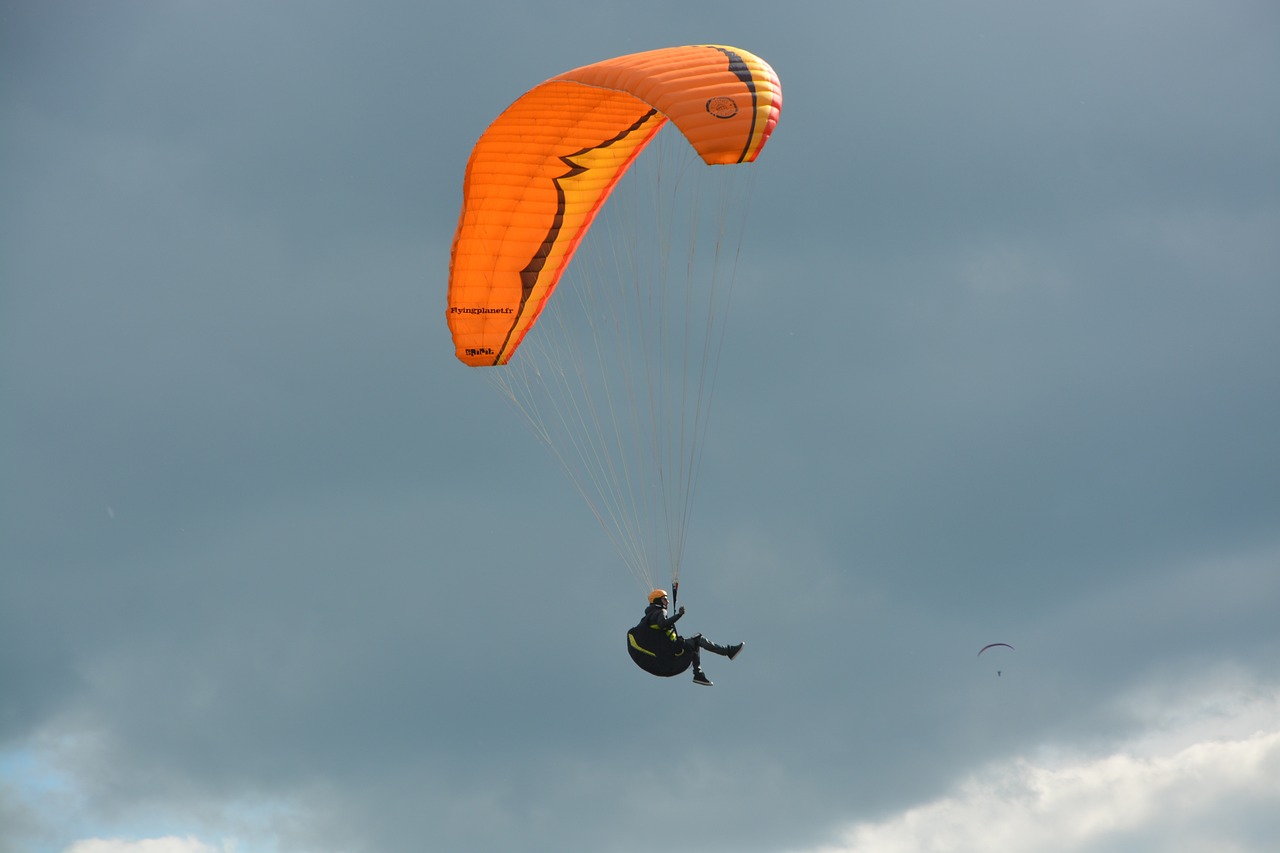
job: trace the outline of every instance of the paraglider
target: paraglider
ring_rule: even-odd
[[[989,649],[997,647],[1003,647],[1011,649],[1009,650],[1014,650],[1013,646],[1007,643],[998,642],[1000,643],[991,643],[984,646],[978,651],[977,656],[980,656]],[[1002,674],[1002,670],[997,670],[997,675],[999,678]]]
[[[725,218],[744,215],[745,201],[727,201],[701,189],[709,173],[736,175],[760,155],[778,120],[782,97],[777,76],[765,61],[742,49],[721,45],[691,45],[649,51],[603,60],[550,78],[519,97],[479,136],[465,168],[462,206],[451,249],[446,316],[458,360],[483,372],[559,462],[631,572],[647,591],[656,586],[654,574],[667,569],[676,588],[723,336],[721,324],[738,254]],[[615,214],[611,194],[637,181],[636,195],[657,210],[619,208],[621,241],[598,278],[580,263]],[[661,180],[642,179],[649,156],[641,157],[664,126],[678,130],[676,164],[668,165],[662,143],[652,146]],[[701,208],[695,213],[665,195],[679,191],[692,195]],[[678,257],[682,237],[689,247],[688,259]]]
[[[664,589],[654,589],[648,595],[649,604],[641,621],[627,633],[628,651],[633,661],[646,672],[662,677],[670,677],[681,674],[692,665],[694,671],[692,683],[702,686],[714,686],[702,669],[700,661],[700,650],[705,650],[734,660],[744,647],[744,643],[722,646],[709,641],[700,633],[690,637],[681,637],[673,627],[686,613],[682,605],[674,615],[668,616],[669,599]]]

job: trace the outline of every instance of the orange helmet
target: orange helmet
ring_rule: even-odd
[[[668,598],[668,594],[665,590],[658,588],[660,589],[654,589],[648,596],[648,600],[651,605],[660,599]]]

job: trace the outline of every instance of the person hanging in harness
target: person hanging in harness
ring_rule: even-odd
[[[634,662],[650,674],[665,677],[677,676],[693,666],[693,683],[703,686],[714,686],[700,666],[700,649],[734,659],[741,651],[744,643],[728,646],[721,646],[711,642],[700,634],[682,638],[673,627],[686,611],[682,605],[674,615],[668,616],[669,601],[667,591],[655,588],[648,596],[649,603],[641,622],[628,632],[628,651]]]

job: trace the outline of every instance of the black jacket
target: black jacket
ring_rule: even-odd
[[[645,611],[644,624],[656,630],[664,631],[670,628],[684,615],[678,611],[675,615],[668,616],[666,609],[656,604],[650,604]]]

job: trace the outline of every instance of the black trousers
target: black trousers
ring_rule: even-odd
[[[729,653],[729,649],[709,641],[701,633],[690,637],[681,637],[679,641],[684,644],[686,651],[690,653],[694,670],[700,669],[700,650],[703,649],[726,657]]]

